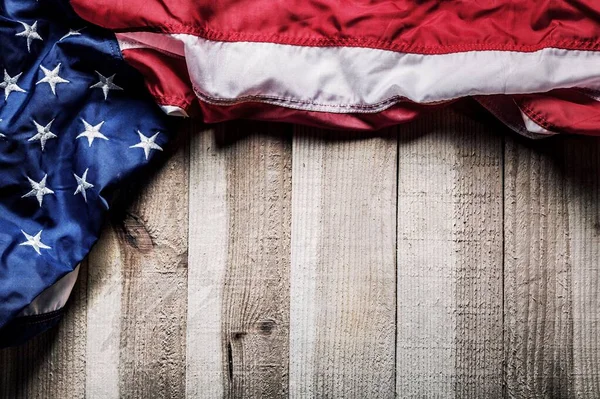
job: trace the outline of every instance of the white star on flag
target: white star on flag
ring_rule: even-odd
[[[101,133],[100,130],[105,121],[101,121],[98,125],[93,126],[83,119],[81,119],[84,124],[85,131],[76,136],[76,140],[82,137],[87,137],[89,147],[91,147],[93,142],[95,138],[106,140],[110,140],[106,136]]]
[[[43,196],[50,194],[54,194],[54,191],[46,187],[47,173],[40,182],[36,182],[27,176],[27,178],[32,188],[32,190],[26,194],[21,197],[22,198],[30,197],[35,196],[39,203],[40,208],[43,203]]]
[[[12,77],[7,73],[6,68],[4,71],[4,76],[3,81],[0,85],[0,89],[4,89],[5,95],[5,100],[7,100],[12,91],[21,92],[27,92],[21,88],[17,85],[17,81],[22,74],[22,72]]]
[[[86,190],[94,187],[95,186],[91,184],[86,181],[87,179],[87,175],[89,168],[84,171],[84,172],[82,176],[80,177],[75,174],[74,175],[78,185],[74,195],[81,193],[86,203],[87,203],[87,201]]]
[[[22,24],[24,31],[18,33],[14,36],[21,37],[25,37],[27,40],[27,44],[28,52],[30,52],[30,47],[33,40],[39,40],[43,41],[42,37],[37,33],[37,21],[35,21],[33,25],[28,25],[27,23],[19,21],[20,24]]]
[[[57,136],[50,131],[51,126],[54,120],[50,121],[45,127],[41,125],[34,120],[33,121],[36,127],[37,133],[27,141],[40,141],[42,151],[44,151],[47,140],[56,138]]]
[[[104,76],[97,71],[95,71],[99,78],[99,82],[89,87],[92,88],[99,88],[103,91],[105,99],[106,100],[110,90],[123,90],[121,87],[113,83],[113,80],[116,74],[114,74],[108,78]]]
[[[38,81],[36,84],[37,85],[41,83],[48,83],[51,89],[53,94],[56,95],[56,85],[59,83],[70,83],[68,80],[64,79],[58,75],[60,69],[61,63],[60,63],[51,71],[40,64],[40,67],[45,75],[45,77]]]
[[[22,233],[25,237],[27,241],[21,243],[18,245],[25,246],[31,246],[36,251],[38,255],[41,255],[40,249],[51,249],[51,247],[41,242],[41,236],[42,230],[41,230],[34,236],[28,234],[22,230],[21,231]]]
[[[137,132],[140,139],[140,143],[131,146],[128,148],[142,148],[144,151],[146,160],[147,160],[152,149],[163,151],[161,147],[155,143],[156,138],[161,133],[157,133],[151,137],[147,137],[138,130]]]
[[[61,41],[66,38],[72,36],[77,36],[82,34],[79,32],[85,28],[80,28],[82,29],[73,30],[75,29],[70,29],[68,33],[67,33],[58,40]]]

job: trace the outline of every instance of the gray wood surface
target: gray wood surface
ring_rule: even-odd
[[[286,397],[288,388],[290,239],[291,235],[291,130],[290,126],[259,123],[245,123],[232,126],[224,126],[195,135],[192,142],[190,175],[193,182],[190,186],[190,262],[201,266],[190,272],[188,309],[188,368],[187,387],[189,396],[202,398],[219,397],[244,397],[253,398]]]
[[[538,141],[523,139],[490,120],[442,109],[413,123],[373,134],[327,131],[281,124],[240,121],[206,128],[191,121],[169,159],[158,171],[125,192],[125,201],[117,206],[93,252],[82,265],[80,277],[60,326],[22,346],[0,351],[0,398],[396,398],[600,398],[600,139],[564,136]]]
[[[508,395],[515,397],[543,398],[550,397],[600,397],[599,373],[600,363],[598,342],[600,313],[598,274],[600,269],[599,244],[599,176],[598,141],[583,138],[558,139],[534,144],[513,138],[506,142],[505,212],[505,331],[506,387]]]
[[[380,132],[379,137],[357,140],[340,140],[335,133],[297,127],[293,143],[292,234],[292,263],[290,285],[291,308],[290,313],[290,396],[295,398],[318,397],[345,398],[377,398],[394,397],[395,306],[396,134],[395,130]]]
[[[398,196],[398,276],[397,391],[401,397],[458,397],[493,398],[502,396],[502,333],[502,136],[494,132],[489,125],[450,113],[443,113],[401,128],[399,145]]]

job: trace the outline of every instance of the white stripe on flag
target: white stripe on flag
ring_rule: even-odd
[[[259,42],[217,42],[186,34],[169,35],[150,33],[130,33],[118,35],[123,50],[140,47],[150,47],[174,55],[185,56],[194,89],[202,101],[218,105],[230,105],[246,102],[262,102],[296,109],[337,113],[377,113],[400,101],[408,99],[418,103],[435,103],[472,95],[513,94],[537,93],[559,88],[577,87],[600,90],[600,52],[548,48],[533,52],[497,51],[473,51],[436,55],[409,54],[377,49],[350,47],[308,47]]]

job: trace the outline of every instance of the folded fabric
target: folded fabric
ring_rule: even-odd
[[[1,4],[0,37],[2,45],[0,56],[0,245],[0,347],[21,341],[55,323],[77,277],[77,264],[85,257],[96,240],[105,214],[120,184],[147,166],[154,156],[161,153],[168,138],[168,119],[146,91],[141,76],[123,61],[114,35],[108,31],[90,26],[75,15],[67,1],[3,0]]]
[[[373,129],[412,119],[429,107],[448,103],[458,98],[472,96],[513,129],[528,136],[548,135],[556,133],[598,134],[600,74],[600,3],[596,0],[490,0],[468,1],[414,0],[302,1],[234,0],[72,0],[75,9],[84,19],[116,31],[125,58],[143,73],[150,91],[169,112],[183,115],[198,105],[205,121],[214,122],[235,118],[251,118],[306,123],[320,126]]]

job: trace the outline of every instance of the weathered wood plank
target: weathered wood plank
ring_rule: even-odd
[[[0,398],[23,398],[58,399],[85,398],[85,377],[86,317],[87,266],[84,261],[79,272],[79,278],[73,289],[71,297],[65,308],[65,315],[58,326],[36,337],[22,346],[0,350]]]
[[[540,142],[530,142],[516,139],[507,141],[506,149],[505,252],[505,314],[507,374],[507,392],[510,397],[544,398],[549,397],[595,397],[599,396],[600,366],[598,361],[600,321],[598,286],[599,242],[596,225],[600,219],[598,181],[600,169],[598,144],[590,139],[561,137]]]
[[[567,176],[568,189],[567,208],[569,215],[569,228],[571,264],[571,292],[573,328],[573,381],[574,398],[600,398],[600,143],[597,137],[592,138],[569,138],[564,148],[566,163],[564,172]]]
[[[394,398],[395,297],[396,143],[395,131],[383,132],[382,136],[359,140],[354,132],[334,135],[330,132],[300,127],[296,129],[293,146],[293,197],[290,346],[290,396],[294,398]],[[329,141],[323,137],[335,137],[339,140]]]
[[[502,137],[492,133],[493,128],[446,109],[400,129],[399,138],[398,204],[397,391],[398,397],[435,397],[444,398],[465,397],[498,398],[502,392]]]
[[[508,396],[533,398],[552,397],[569,397],[573,392],[571,376],[573,367],[569,346],[572,342],[572,311],[569,297],[571,281],[569,261],[568,220],[566,197],[558,168],[549,153],[556,142],[547,141],[534,143],[511,139],[506,143],[505,232],[505,277],[506,379]]]
[[[214,128],[202,130],[198,127],[191,137],[190,152],[189,222],[188,291],[186,378],[186,398],[224,398],[224,385],[227,377],[224,371],[227,358],[223,356],[221,348],[221,308],[224,277],[227,266],[228,237],[227,180],[226,159],[217,146]]]
[[[114,398],[164,394],[173,397],[183,396],[185,372],[185,329],[186,295],[188,158],[185,143],[179,143],[180,149],[175,155],[167,155],[169,164],[160,168],[157,174],[124,189],[121,200],[112,208],[111,222],[106,224],[98,242],[89,255],[87,322],[88,328],[86,358],[86,398]]]
[[[188,311],[187,393],[189,397],[211,398],[218,397],[274,398],[287,396],[288,374],[289,280],[291,213],[291,129],[286,125],[239,122],[220,126],[214,131],[206,131],[195,137],[192,145],[190,207],[190,261]]]
[[[119,374],[120,336],[122,313],[122,283],[121,270],[125,267],[118,236],[113,226],[108,222],[101,234],[100,238],[88,256],[88,283],[87,322],[88,330],[86,348],[86,399],[119,399]]]
[[[148,184],[129,212],[121,228],[121,252],[123,256],[122,282],[123,286],[119,373],[121,397],[153,397],[176,398],[185,396],[185,347],[187,302],[188,214],[188,159],[187,148],[180,149]]]
[[[132,203],[126,208],[121,209],[119,204],[113,207],[113,222],[104,230],[102,238],[89,256],[89,311],[87,318],[90,331],[87,342],[87,398],[140,397],[183,397],[185,392],[185,331],[187,260],[187,194],[188,176],[187,148],[181,145],[176,154],[170,156],[167,164],[140,186],[145,186],[140,194],[138,184],[124,190],[122,204]]]

